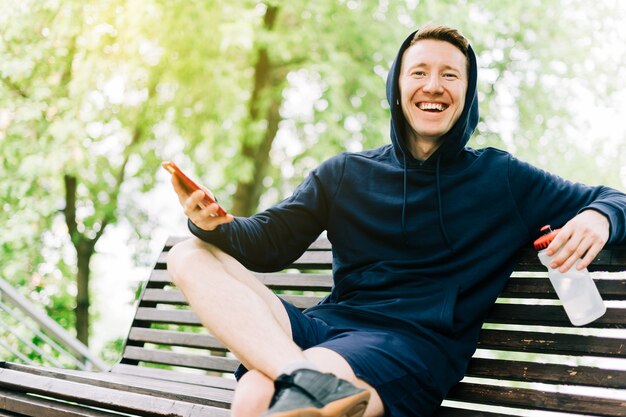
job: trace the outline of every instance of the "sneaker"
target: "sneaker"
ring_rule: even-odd
[[[352,384],[329,373],[323,373],[308,369],[299,369],[288,375],[284,374],[279,376],[275,381],[275,392],[271,401],[269,410],[261,417],[361,417],[365,410],[371,394],[367,391],[356,387]]]

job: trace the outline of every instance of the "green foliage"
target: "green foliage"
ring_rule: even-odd
[[[106,363],[117,363],[120,359],[122,350],[124,346],[125,340],[121,338],[115,338],[115,339],[108,341],[102,350],[100,354],[100,358]]]
[[[117,224],[134,229],[132,247],[145,251],[156,221],[150,203],[162,160],[173,159],[218,194],[223,205],[231,208],[248,194],[252,201],[246,210],[267,206],[288,195],[313,166],[341,151],[366,149],[388,143],[388,108],[385,96],[385,76],[398,46],[407,34],[425,22],[440,22],[459,27],[472,41],[480,63],[481,123],[471,145],[502,147],[527,160],[577,180],[625,187],[618,177],[626,141],[586,130],[588,119],[574,119],[571,114],[587,105],[609,108],[624,86],[625,51],[614,47],[625,43],[614,35],[626,12],[618,2],[597,2],[592,9],[582,0],[527,0],[495,1],[412,0],[391,2],[356,0],[283,1],[235,0],[229,2],[176,0],[24,0],[17,2],[2,0],[0,4],[0,225],[0,274],[47,307],[48,312],[66,327],[74,327],[77,264],[81,242],[95,244],[109,226]],[[76,180],[75,215],[67,222],[66,178]],[[591,158],[587,138],[603,144]],[[272,132],[271,114],[277,115],[277,133]],[[251,183],[258,186],[258,192],[244,186]]]

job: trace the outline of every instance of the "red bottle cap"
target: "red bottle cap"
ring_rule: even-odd
[[[552,230],[549,224],[539,229],[545,234],[534,241],[534,245],[535,249],[540,250],[545,249],[553,240],[560,230],[561,229]]]

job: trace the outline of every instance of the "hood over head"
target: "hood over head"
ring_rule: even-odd
[[[426,161],[419,161],[412,156],[406,143],[406,122],[401,105],[399,85],[399,78],[403,54],[409,47],[417,31],[415,31],[406,38],[400,48],[389,72],[386,85],[386,92],[391,111],[391,130],[390,134],[395,154],[404,171],[403,186],[403,200],[401,226],[405,243],[409,244],[409,237],[406,228],[408,182],[407,177],[407,167],[417,167],[435,172],[435,185],[437,192],[437,204],[440,230],[448,248],[454,251],[454,246],[450,239],[446,230],[440,177],[441,167],[454,160],[466,146],[476,127],[479,119],[479,110],[477,94],[477,64],[475,54],[472,47],[468,44],[468,83],[463,110],[459,118],[448,132],[443,135],[441,145]]]
[[[459,118],[450,130],[443,136],[441,145],[423,164],[413,158],[406,143],[405,124],[405,119],[400,102],[399,78],[403,54],[408,49],[417,30],[408,36],[402,44],[387,76],[386,92],[391,111],[391,138],[396,155],[401,163],[409,165],[422,165],[431,166],[435,164],[437,160],[444,162],[454,159],[465,146],[471,137],[477,125],[479,118],[477,91],[477,66],[475,54],[471,46],[468,46],[469,63],[468,74],[468,84],[463,111]]]

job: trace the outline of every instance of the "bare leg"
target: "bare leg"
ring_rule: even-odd
[[[338,377],[348,381],[360,388],[370,391],[370,399],[364,415],[364,417],[380,417],[384,415],[384,407],[381,399],[376,390],[366,382],[361,379],[357,378],[348,362],[340,355],[334,351],[321,347],[313,347],[305,351],[305,356],[317,366],[321,372],[332,373]]]
[[[270,401],[274,393],[274,381],[257,370],[249,370],[239,381],[236,388],[231,409],[232,417],[258,417],[269,408]]]
[[[256,369],[273,379],[277,377],[281,369],[290,363],[306,359],[301,349],[292,341],[288,316],[280,300],[247,270],[231,257],[213,246],[193,238],[180,243],[170,250],[168,257],[168,270],[174,281],[185,295],[190,305],[202,323],[212,334],[226,345],[248,369]]]
[[[263,374],[257,371],[249,371],[240,380],[237,386],[232,406],[232,417],[257,417],[267,410],[274,391],[273,381]],[[371,396],[364,417],[379,417],[384,415],[384,408],[380,397],[374,388],[364,381],[356,377],[350,366],[344,358],[335,352],[325,348],[312,348],[305,351],[305,356],[311,361],[323,372],[332,373],[341,378],[349,381],[358,387],[369,391]]]

